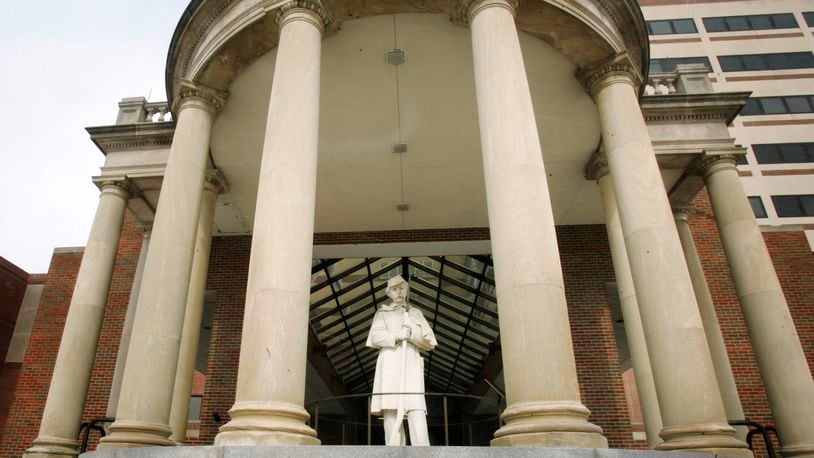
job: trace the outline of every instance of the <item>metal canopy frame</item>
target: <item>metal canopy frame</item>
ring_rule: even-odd
[[[365,346],[372,319],[379,305],[390,300],[385,293],[387,280],[397,275],[411,276],[410,303],[421,310],[433,329],[439,344],[437,348],[426,356],[425,375],[427,391],[467,394],[480,379],[487,358],[499,344],[499,333],[493,262],[489,255],[419,257],[323,259],[315,260],[312,269],[310,325],[322,348],[348,391],[352,393],[366,393],[371,391],[378,351]]]

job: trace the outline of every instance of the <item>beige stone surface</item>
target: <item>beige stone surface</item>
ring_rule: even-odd
[[[496,432],[492,445],[588,446],[595,447],[608,446],[600,428],[587,422],[589,412],[580,401],[561,270],[557,248],[553,216],[537,129],[511,4],[501,0],[475,2],[471,12],[471,28],[476,90],[492,244],[498,294],[503,362],[508,407],[502,416],[506,424]]]
[[[122,326],[122,330],[115,368],[108,401],[107,414],[108,418],[114,418],[118,407],[118,402],[121,390],[121,385],[132,335],[133,322],[135,318],[135,314],[142,280],[145,261],[151,235],[151,231],[147,230],[144,234],[130,295],[125,320]]]
[[[746,324],[783,448],[780,452],[785,456],[814,456],[814,383],[772,261],[737,173],[733,156],[710,156],[706,162],[705,177],[713,209]]]
[[[173,393],[169,425],[172,431],[171,440],[180,445],[186,440],[187,433],[188,414],[202,319],[205,293],[216,201],[221,184],[213,174],[206,178],[201,199],[200,214],[196,235],[195,249],[190,277],[189,290],[185,308],[184,319]]]
[[[117,421],[110,426],[110,434],[99,443],[100,449],[154,445],[173,445],[168,424],[191,268],[205,171],[208,158],[209,136],[217,102],[216,96],[203,88],[189,85],[188,96],[180,101],[177,125],[168,161],[146,261],[116,417]]]
[[[315,431],[305,424],[310,415],[303,409],[304,399],[312,249],[313,239],[319,116],[322,19],[314,10],[295,8],[282,14],[280,40],[269,105],[255,216],[235,403],[230,411],[231,421],[222,427],[215,439],[216,445],[320,444]]]
[[[698,253],[696,249],[689,224],[690,210],[685,207],[675,211],[674,215],[677,229],[684,253],[709,346],[718,385],[728,420],[741,420],[745,418],[740,401],[731,367],[712,298]],[[745,427],[736,427],[737,436],[744,441],[749,430]]]
[[[637,100],[637,83],[622,55],[598,69],[587,81],[598,105],[606,154],[642,320],[664,427],[660,435],[665,441],[656,448],[663,450],[677,450],[693,448],[721,449],[732,455],[752,456],[745,443],[735,438],[735,430],[728,425],[702,323],[670,207],[650,140]]]
[[[74,455],[78,453],[78,436],[98,342],[119,239],[129,192],[123,183],[110,182],[103,185],[99,202],[77,277],[57,356],[38,435],[26,453],[27,456]]]
[[[624,235],[619,218],[610,177],[606,164],[603,160],[602,168],[597,172],[597,181],[603,200],[607,233],[612,257],[617,287],[619,293],[622,315],[636,381],[649,448],[654,448],[662,442],[659,434],[663,426],[642,323],[632,275],[625,247]]]

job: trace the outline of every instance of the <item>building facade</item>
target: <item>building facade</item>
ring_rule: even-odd
[[[32,456],[76,455],[82,422],[110,419],[98,449],[205,444],[241,445],[377,443],[377,433],[365,411],[376,353],[362,346],[388,277],[411,276],[411,300],[432,323],[440,344],[425,365],[433,442],[503,446],[652,448],[747,456],[746,429],[729,423],[747,418],[776,426],[784,456],[814,456],[814,384],[809,366],[814,351],[814,265],[807,235],[812,184],[806,163],[788,163],[810,153],[805,127],[814,103],[806,91],[812,35],[804,25],[805,2],[726,2],[734,16],[721,18],[704,2],[624,1],[515,2],[506,0],[393,2],[216,1],[192,0],[173,37],[167,63],[168,104],[123,98],[116,124],[87,129],[106,159],[99,176],[100,202],[86,248],[56,252],[37,311],[20,377],[2,440],[2,452]],[[188,434],[190,403],[200,412],[200,431]],[[206,376],[202,393],[192,397],[195,370]],[[644,432],[630,418],[640,409]]]

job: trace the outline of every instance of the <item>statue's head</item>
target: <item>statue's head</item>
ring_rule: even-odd
[[[398,275],[388,280],[387,284],[386,293],[394,302],[399,303],[404,302],[407,296],[409,288],[408,284],[401,275]]]

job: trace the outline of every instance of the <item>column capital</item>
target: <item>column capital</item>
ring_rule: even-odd
[[[95,182],[103,194],[114,194],[119,196],[126,200],[137,194],[137,188],[131,181],[126,178],[112,178],[108,179],[100,179]]]
[[[671,206],[674,215],[674,219],[677,221],[689,222],[691,216],[694,212],[694,206],[690,204],[675,204]]]
[[[308,22],[315,26],[322,34],[335,32],[338,28],[337,22],[333,16],[319,1],[297,0],[293,0],[284,4],[277,9],[275,19],[281,32],[285,25],[294,21],[303,21]]]
[[[491,7],[500,7],[506,9],[511,12],[512,16],[516,16],[516,14],[519,4],[518,0],[461,0],[457,6],[453,13],[452,21],[456,24],[463,26],[468,26],[473,18],[479,13]]]
[[[228,188],[227,183],[221,172],[218,170],[208,170],[204,178],[204,190],[213,192],[217,195],[224,191]]]
[[[704,177],[705,180],[711,175],[718,172],[726,170],[732,170],[737,171],[737,166],[738,155],[727,153],[721,154],[705,152],[699,160],[698,166],[700,174]]]
[[[599,181],[601,178],[610,173],[608,166],[607,160],[604,154],[598,151],[593,153],[585,169],[585,178],[589,180],[594,180]]]
[[[183,107],[194,104],[200,108],[215,114],[222,109],[228,94],[229,93],[189,80],[184,80],[181,82],[179,94],[174,104],[173,111],[177,113]]]
[[[578,79],[593,97],[603,88],[609,84],[618,83],[623,83],[630,84],[637,92],[643,81],[643,77],[631,59],[627,52],[622,52],[606,60],[584,68],[578,71],[576,75]]]

